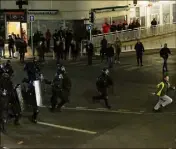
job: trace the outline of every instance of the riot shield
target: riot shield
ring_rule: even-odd
[[[21,111],[24,111],[24,106],[25,108],[24,104],[23,95],[22,97],[22,92],[21,85],[19,85],[16,87],[16,91],[19,102],[21,109]]]
[[[41,94],[42,96],[41,91],[41,84],[39,80],[35,80],[33,84],[35,89],[35,93],[37,106],[42,106],[42,97]]]

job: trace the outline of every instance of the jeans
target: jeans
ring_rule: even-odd
[[[159,101],[158,102],[155,106],[154,109],[157,110],[162,106],[163,107],[167,106],[168,104],[172,103],[172,100],[169,96],[165,95],[160,97],[159,96]]]
[[[164,59],[163,68],[163,72],[168,71],[167,64],[167,58],[162,58]]]
[[[108,57],[108,64],[109,68],[112,68],[113,66],[113,57]]]

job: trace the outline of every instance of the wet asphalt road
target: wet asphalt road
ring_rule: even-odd
[[[47,108],[40,108],[39,124],[31,124],[27,117],[28,113],[25,113],[21,121],[21,126],[17,127],[10,123],[8,126],[8,135],[1,135],[1,144],[11,148],[66,148],[79,148],[133,148],[145,148],[149,147],[164,148],[176,147],[175,140],[175,123],[176,105],[175,101],[165,109],[162,113],[153,113],[152,111],[153,107],[157,101],[156,97],[151,96],[151,92],[155,91],[156,84],[161,80],[162,60],[159,56],[159,54],[152,53],[144,56],[144,67],[137,67],[134,53],[125,53],[121,59],[121,63],[115,65],[113,69],[111,69],[111,75],[115,83],[113,94],[110,90],[109,97],[112,107],[111,111],[104,109],[104,103],[102,102],[94,104],[91,100],[92,96],[96,94],[95,85],[95,81],[101,70],[106,64],[97,59],[93,61],[93,66],[87,66],[87,62],[85,60],[74,62],[64,62],[67,71],[72,80],[73,86],[70,101],[65,107],[62,112],[50,113]],[[168,64],[171,83],[176,84],[176,57],[174,51],[173,54],[169,59]],[[48,59],[48,63],[41,67],[46,78],[51,79],[55,73],[55,62]],[[23,71],[23,66],[18,61],[14,60],[13,65],[15,72],[14,82],[19,83],[25,75]],[[47,107],[51,96],[51,90],[49,86],[47,86],[47,91],[43,94],[44,100],[43,104]],[[171,92],[171,97],[175,100],[175,93]]]

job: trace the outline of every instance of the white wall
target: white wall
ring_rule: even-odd
[[[45,19],[51,19],[53,20],[55,18],[63,20],[71,20],[78,19],[89,18],[89,13],[90,9],[95,8],[111,7],[116,6],[122,6],[129,5],[127,4],[132,2],[124,1],[62,1],[50,0],[44,1],[38,0],[28,0],[29,4],[28,6],[24,6],[24,8],[31,9],[56,9],[60,11],[58,15],[48,15],[42,16],[44,15],[37,15],[36,17],[40,19],[40,18]],[[14,9],[18,8],[15,3],[15,0],[14,1],[10,0],[3,0],[5,1],[1,1],[1,9]],[[109,16],[110,14],[104,13],[100,13],[95,16],[98,18],[103,18]],[[119,16],[122,15],[117,12],[111,12],[112,17],[113,16]]]

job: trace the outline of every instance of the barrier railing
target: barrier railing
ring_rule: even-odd
[[[108,42],[112,43],[116,40],[117,36],[122,42],[132,41],[136,39],[140,39],[150,37],[159,35],[163,35],[175,32],[176,30],[176,24],[174,23],[172,24],[167,24],[154,26],[146,28],[137,28],[133,30],[125,30],[114,32],[109,33],[105,34],[101,34],[95,35],[92,36],[92,42],[94,46],[98,51],[96,51],[96,52],[100,51],[96,48],[100,48],[100,43],[103,38],[103,36],[105,36]]]

